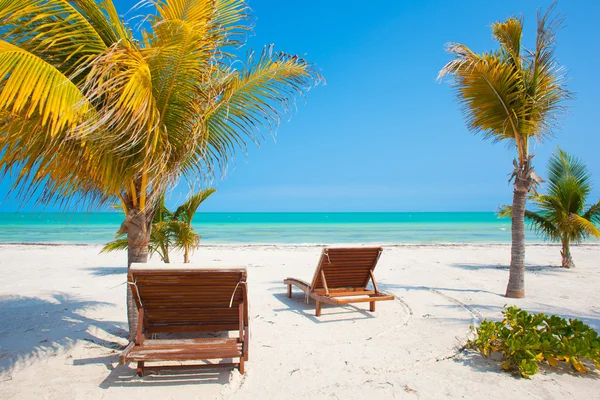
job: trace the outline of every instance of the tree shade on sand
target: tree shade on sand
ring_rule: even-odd
[[[541,139],[552,134],[557,119],[564,110],[563,102],[571,98],[571,94],[566,90],[564,70],[558,64],[555,58],[555,33],[562,22],[561,18],[552,17],[553,6],[544,14],[538,12],[535,48],[529,51],[521,46],[523,25],[521,20],[513,17],[504,22],[492,23],[492,36],[499,44],[499,49],[479,54],[475,53],[464,44],[450,43],[446,49],[455,57],[440,70],[438,79],[451,74],[458,101],[462,108],[469,130],[495,142],[506,142],[517,151],[511,178],[513,184],[511,261],[509,280],[506,292],[507,297],[520,298],[525,296],[524,275],[525,243],[524,234],[525,230],[524,221],[527,193],[535,193],[539,178],[534,172],[530,150],[531,139]]]
[[[245,150],[247,143],[259,143],[266,131],[274,132],[282,116],[293,107],[294,100],[321,80],[313,66],[300,57],[273,51],[272,46],[239,62],[238,52],[251,28],[248,8],[244,0],[156,0],[144,22],[137,25],[139,36],[119,17],[112,0],[5,0],[0,2],[0,124],[3,129],[0,138],[0,168],[16,177],[14,189],[26,199],[38,193],[42,202],[64,201],[76,195],[87,206],[119,201],[126,214],[125,229],[128,241],[128,264],[147,261],[151,225],[160,194],[182,177],[192,181],[204,181],[213,171],[225,168],[228,159],[239,149]],[[128,318],[131,336],[135,333],[137,318],[132,296],[128,292]]]
[[[600,221],[600,200],[586,209],[587,199],[591,191],[591,177],[585,164],[580,160],[559,148],[551,157],[548,168],[548,188],[546,194],[531,196],[532,203],[536,207],[535,211],[525,210],[525,217],[530,223],[533,229],[549,240],[561,243],[562,267],[571,268],[575,266],[570,250],[570,243],[579,243],[589,236],[600,237],[600,231],[596,226]],[[503,206],[500,211],[500,216],[511,216],[512,207]]]

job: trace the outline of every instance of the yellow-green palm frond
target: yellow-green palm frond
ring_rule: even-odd
[[[87,98],[96,108],[96,116],[85,121],[79,128],[80,135],[109,150],[124,157],[137,157],[137,163],[146,158],[157,147],[161,132],[159,124],[160,117],[153,93],[152,78],[149,66],[143,52],[132,46],[122,46],[116,44],[84,67],[89,70],[83,90]]]
[[[101,253],[105,253],[117,251],[127,250],[128,246],[128,242],[126,238],[120,238],[108,243],[104,245],[100,252]]]
[[[20,1],[4,0],[0,2],[0,38],[9,42],[45,60],[67,75],[73,72],[79,64],[102,52],[107,46],[117,41],[118,38],[106,23],[104,15],[93,0],[24,0]]]
[[[194,216],[199,206],[211,195],[217,191],[213,188],[209,188],[200,191],[192,195],[181,205],[177,208],[173,216],[189,225],[191,225]]]
[[[514,141],[518,150],[520,164],[524,163],[529,152],[529,138],[540,138],[551,134],[564,110],[563,102],[572,98],[571,94],[565,87],[565,70],[559,67],[554,56],[554,35],[560,24],[560,19],[551,19],[552,7],[544,14],[538,14],[536,46],[533,52],[523,48],[521,42],[523,29],[521,20],[513,17],[504,22],[499,22],[492,25],[493,37],[501,44],[498,50],[477,55],[466,46],[452,43],[446,49],[455,57],[443,67],[439,74],[438,79],[452,74],[458,100],[465,115],[469,129],[495,141]]]
[[[198,247],[200,243],[201,237],[191,226],[183,222],[179,221],[174,221],[171,225],[172,236],[173,240],[173,246],[178,249],[183,250],[187,249],[192,250]]]
[[[313,86],[321,82],[322,78],[313,66],[297,56],[293,56],[283,53],[274,53],[271,46],[264,49],[258,60],[253,61],[251,55],[246,68],[240,71],[233,71],[224,77],[225,87],[219,102],[210,112],[207,118],[208,129],[207,134],[208,153],[199,153],[200,158],[215,158],[223,167],[229,156],[234,153],[236,148],[246,149],[247,140],[258,145],[264,132],[274,133],[278,127],[282,117],[294,108],[296,96],[302,96]]]
[[[457,60],[450,62],[440,73],[441,78],[449,73],[455,75],[455,87],[457,91],[457,96],[467,121],[469,129],[495,141],[510,139],[514,140],[518,130],[519,122],[516,108],[520,107],[520,99],[524,88],[522,79],[514,65],[503,62],[497,54],[488,54],[476,55],[469,51],[462,45],[450,45],[447,50],[457,56]]]
[[[42,128],[48,126],[48,131],[52,137],[67,128],[72,129],[90,110],[90,105],[77,86],[53,66],[42,59],[27,51],[0,39],[0,112],[21,116],[26,119],[39,114]]]
[[[598,202],[592,205],[588,208],[583,215],[584,218],[593,222],[597,224],[600,224],[600,201],[598,201]]]
[[[505,52],[507,58],[509,58],[513,65],[519,68],[521,63],[521,42],[523,26],[522,25],[522,20],[512,17],[504,22],[497,22],[492,24],[492,35],[501,45],[501,50]]]

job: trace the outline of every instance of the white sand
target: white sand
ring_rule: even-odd
[[[469,326],[482,318],[498,318],[505,302],[531,310],[580,318],[600,331],[600,246],[583,246],[572,249],[577,268],[569,271],[558,268],[559,248],[554,246],[528,246],[527,299],[510,301],[502,296],[508,277],[509,247],[504,245],[484,246],[387,246],[375,272],[381,287],[399,297],[397,301],[379,303],[376,314],[368,313],[368,304],[336,308],[324,306],[321,318],[314,317],[314,304],[305,304],[301,291],[288,301],[282,281],[286,276],[305,277],[312,274],[321,249],[315,246],[205,246],[194,255],[193,262],[208,265],[248,265],[252,338],[246,376],[230,370],[175,373],[135,377],[134,365],[118,366],[118,352],[125,344],[125,253],[98,255],[99,246],[0,246],[0,399],[54,398],[59,399],[186,399],[190,398],[281,399],[291,398],[322,399],[404,398],[435,399],[455,398],[530,399],[600,398],[600,373],[576,376],[568,368],[557,371],[545,369],[531,380],[517,379],[502,371],[497,362],[485,360],[470,352],[457,352],[469,334]]]

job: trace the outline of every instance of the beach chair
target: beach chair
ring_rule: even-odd
[[[374,269],[383,250],[381,247],[358,247],[356,248],[325,248],[322,253],[311,284],[301,280],[293,278],[284,279],[284,282],[287,286],[288,297],[292,298],[292,285],[296,286],[306,293],[307,299],[311,296],[316,302],[316,316],[321,316],[321,303],[339,305],[354,303],[369,302],[371,312],[375,312],[375,302],[380,301],[393,300],[394,296],[379,291],[378,287],[373,274]],[[373,290],[367,290],[367,283],[372,282]]]
[[[137,361],[137,373],[143,377],[146,362],[158,362],[210,360],[221,360],[221,362],[196,365],[192,368],[213,368],[217,366],[236,367],[244,375],[244,361],[248,361],[249,329],[246,278],[246,268],[203,268],[187,264],[166,264],[154,265],[133,263],[130,268],[128,280],[139,314],[137,331],[135,340],[129,344],[120,356],[120,365]],[[202,334],[218,332],[230,336],[229,331],[237,331],[237,337],[198,337]],[[155,334],[171,334],[169,338],[157,339],[150,338]],[[181,368],[181,365],[175,366],[160,366],[160,369]],[[172,338],[174,334],[186,337],[178,339]],[[232,363],[224,363],[224,359],[231,359]]]

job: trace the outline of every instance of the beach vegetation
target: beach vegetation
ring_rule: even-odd
[[[518,298],[525,296],[524,275],[525,245],[525,227],[524,220],[527,195],[535,192],[540,179],[534,171],[531,144],[532,140],[540,140],[551,135],[555,129],[557,120],[565,110],[564,101],[573,97],[565,86],[565,70],[558,63],[555,56],[555,34],[563,20],[552,15],[554,5],[544,13],[538,12],[535,46],[531,51],[522,45],[523,19],[511,17],[505,21],[492,24],[492,36],[499,43],[499,48],[488,52],[476,53],[464,44],[450,43],[446,49],[454,58],[443,67],[438,77],[453,76],[452,81],[469,130],[479,134],[495,143],[501,142],[516,150],[511,179],[513,183],[511,260],[506,296]]]
[[[502,321],[493,321],[483,320],[478,328],[473,328],[476,337],[467,343],[467,347],[476,350],[486,357],[490,357],[494,353],[499,353],[502,357],[501,367],[505,370],[513,372],[527,379],[538,372],[539,365],[543,363],[555,368],[561,364],[570,366],[579,373],[586,373],[590,371],[586,363],[600,369],[600,339],[597,332],[588,325],[577,319],[567,319],[554,315],[547,315],[543,313],[531,314],[526,311],[513,306],[509,308],[505,306]]]
[[[571,268],[575,266],[570,249],[571,243],[579,243],[590,236],[600,237],[600,231],[596,225],[600,222],[600,201],[587,207],[587,202],[591,189],[591,177],[586,165],[582,161],[558,148],[549,160],[547,193],[543,194],[530,196],[531,203],[535,206],[535,210],[525,210],[525,217],[533,229],[548,240],[561,243],[562,268]],[[501,207],[499,216],[511,216],[512,208],[506,205]]]
[[[200,191],[192,195],[172,213],[166,206],[164,194],[160,199],[156,207],[156,211],[153,220],[148,249],[150,255],[157,254],[163,262],[170,263],[170,249],[182,250],[184,254],[184,263],[190,263],[190,255],[200,244],[201,237],[192,226],[192,220],[197,211],[198,207],[212,194],[217,190],[213,188],[209,188]],[[115,240],[106,244],[100,252],[110,252],[128,249],[128,242],[124,230],[120,229],[117,233]]]
[[[123,229],[128,239],[128,264],[147,261],[153,222],[161,194],[182,179],[201,184],[226,171],[229,160],[240,151],[245,152],[249,144],[260,143],[267,133],[275,133],[282,117],[294,108],[296,99],[322,80],[314,66],[301,57],[274,50],[271,45],[261,51],[240,53],[254,24],[245,0],[160,0],[141,2],[135,12],[139,14],[147,6],[150,13],[131,25],[122,19],[111,0],[20,0],[0,2],[0,170],[14,178],[13,191],[26,201],[36,196],[43,203],[71,204],[71,198],[82,206],[94,207],[118,201],[126,215]],[[136,334],[137,310],[128,288],[127,304],[130,340]]]

